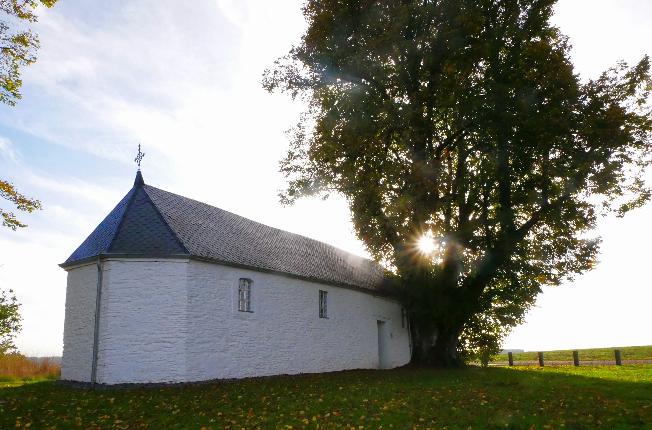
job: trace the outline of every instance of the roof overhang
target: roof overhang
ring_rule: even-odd
[[[297,275],[292,273],[224,261],[185,254],[169,255],[143,254],[104,253],[97,256],[65,263],[58,264],[60,267],[67,271],[74,268],[82,266],[112,259],[154,260],[190,260],[249,270],[264,273],[268,273],[300,280],[326,285],[358,291],[377,296],[391,298],[395,298],[396,294],[389,289],[385,280],[375,288],[336,282],[322,279]]]
[[[191,256],[188,254],[167,254],[163,255],[151,254],[134,254],[112,253],[103,253],[96,256],[59,264],[60,267],[67,271],[73,268],[101,261],[105,261],[109,259],[146,259],[150,260],[152,259],[161,260],[184,259],[188,260]]]

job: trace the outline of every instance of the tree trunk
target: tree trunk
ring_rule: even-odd
[[[443,330],[437,337],[434,344],[431,349],[430,354],[430,360],[432,365],[440,367],[459,367],[465,364],[464,363],[458,351],[459,337],[461,333],[461,329],[459,330]]]
[[[461,329],[456,329],[445,327],[432,331],[424,331],[413,325],[413,344],[412,363],[418,365],[424,366],[445,367],[461,367],[464,363],[458,351],[459,337],[461,333]]]

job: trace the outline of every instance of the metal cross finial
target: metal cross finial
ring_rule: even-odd
[[[138,149],[138,153],[135,159],[133,160],[137,163],[138,167],[138,170],[141,170],[140,169],[141,162],[146,153],[141,152],[141,146],[139,143]]]

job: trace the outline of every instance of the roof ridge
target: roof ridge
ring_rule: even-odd
[[[132,195],[129,198],[121,215],[120,220],[111,238],[108,243],[108,245],[105,251],[106,253],[110,252],[110,251],[117,236],[124,223],[125,218],[128,211],[129,211],[130,207],[135,199],[136,192],[138,188],[134,186],[128,193]]]
[[[262,223],[232,212],[207,203],[178,194],[158,188],[149,184],[145,184],[143,188],[145,189],[150,188],[166,193],[207,206],[211,208],[216,209],[236,217],[238,217],[261,226],[298,237],[320,244],[345,254],[383,268],[379,263],[369,258],[355,254],[328,243],[306,236],[285,230]]]

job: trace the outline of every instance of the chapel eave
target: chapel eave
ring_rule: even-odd
[[[195,256],[188,254],[168,255],[103,253],[97,256],[92,257],[67,263],[62,263],[58,266],[67,271],[78,267],[110,260],[131,260],[135,261],[152,260],[174,260],[195,261],[199,262],[243,269],[263,273],[267,273],[310,282],[363,292],[380,297],[395,298],[396,294],[388,287],[385,279],[377,287],[364,287],[347,283],[326,280],[319,278],[296,275],[292,273],[224,261]]]

